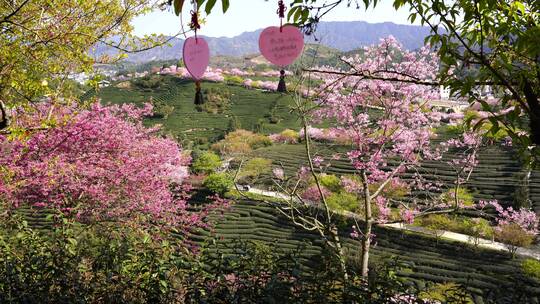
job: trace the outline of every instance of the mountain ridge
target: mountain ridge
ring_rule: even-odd
[[[316,43],[337,49],[343,52],[349,51],[376,43],[382,38],[392,35],[408,49],[416,49],[424,45],[424,39],[429,33],[429,28],[420,26],[396,24],[391,22],[377,23],[370,23],[363,21],[333,21],[318,23],[315,35],[305,36],[306,43]],[[258,38],[263,29],[245,32],[233,37],[212,37],[202,36],[207,40],[212,56],[221,55],[238,57],[258,53]],[[157,60],[181,59],[184,38],[175,38],[170,41],[171,46],[166,46],[152,49],[139,53],[129,54],[127,61],[140,63]],[[115,49],[102,45],[98,45],[94,53],[95,56],[108,55],[113,55],[117,53]]]

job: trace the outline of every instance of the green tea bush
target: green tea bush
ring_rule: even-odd
[[[437,240],[444,234],[445,230],[450,230],[453,224],[451,220],[448,215],[444,214],[433,214],[425,217],[421,219],[421,225],[433,231]]]
[[[457,203],[463,206],[471,206],[474,204],[474,200],[473,196],[468,189],[461,187],[457,190]],[[456,201],[455,196],[456,198],[456,192],[454,187],[453,189],[449,189],[441,195],[441,201],[449,205],[455,205]]]
[[[328,174],[320,174],[319,179],[320,183],[329,190],[333,192],[339,192],[341,189],[340,179],[336,175]]]
[[[272,161],[268,159],[256,157],[249,160],[242,166],[241,170],[238,175],[239,179],[244,182],[253,182],[257,180],[261,175],[270,173],[271,169]]]
[[[224,173],[211,173],[203,182],[203,186],[209,190],[217,194],[222,195],[226,193],[230,189],[234,186],[233,180],[228,174]]]
[[[339,191],[341,192],[333,193],[327,197],[327,203],[331,209],[348,211],[352,212],[356,212],[359,208],[359,204],[357,196],[353,194],[343,191]]]
[[[231,94],[229,90],[225,88],[212,88],[204,90],[203,94],[205,101],[202,105],[200,105],[201,109],[206,112],[214,114],[222,113],[229,108],[230,102]]]
[[[205,151],[198,155],[194,155],[193,160],[192,168],[193,172],[198,173],[209,174],[215,172],[222,164],[220,157],[212,151]]]
[[[539,261],[535,259],[525,259],[521,264],[523,272],[529,277],[538,280],[540,280],[540,261]]]
[[[244,81],[244,80],[242,77],[234,75],[224,75],[224,79],[226,83],[236,85],[242,85]]]
[[[224,139],[212,145],[212,150],[216,151],[222,154],[233,154],[240,153],[238,154],[248,153],[256,149],[272,145],[272,141],[266,136],[259,134],[254,133],[250,131],[240,129],[233,132],[227,134]]]
[[[162,76],[158,75],[149,75],[142,77],[133,79],[132,82],[136,87],[143,89],[148,89],[153,90],[161,88],[164,84],[164,79]]]
[[[466,219],[462,221],[461,230],[457,232],[461,232],[470,236],[470,238],[475,246],[479,245],[482,238],[488,239],[492,238],[494,234],[494,230],[489,221],[485,219],[481,218],[475,218],[471,219]]]

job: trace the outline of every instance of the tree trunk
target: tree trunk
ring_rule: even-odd
[[[343,276],[344,282],[348,282],[349,279],[348,274],[343,248],[341,244],[337,228],[338,227],[332,226],[330,230],[331,235],[332,235],[334,246],[335,246],[336,254],[338,257],[340,265],[341,270],[343,274]]]
[[[361,273],[363,278],[367,278],[369,269],[369,253],[371,242],[371,236],[373,221],[371,206],[370,192],[369,190],[366,172],[362,169],[361,174],[363,185],[364,206],[365,212],[365,229],[363,232],[362,243],[361,241],[362,249],[362,254],[361,258],[362,260],[361,269]]]
[[[525,98],[530,110],[529,115],[530,138],[533,144],[540,145],[540,105],[538,97],[533,88],[533,87],[529,81],[525,80],[523,83],[523,90]]]
[[[0,130],[1,130],[7,127],[9,123],[8,120],[7,114],[6,112],[4,103],[0,100]]]

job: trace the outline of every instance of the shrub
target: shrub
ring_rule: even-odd
[[[261,174],[265,174],[270,173],[271,170],[272,160],[263,158],[254,158],[249,160],[244,164],[238,177],[242,180],[252,182],[256,180]]]
[[[296,131],[290,129],[286,129],[280,133],[281,137],[284,139],[285,143],[297,143],[299,138],[299,133]]]
[[[357,211],[359,206],[358,199],[356,195],[343,191],[337,193],[333,193],[327,197],[327,203],[331,209],[348,211],[353,212]]]
[[[420,293],[419,297],[428,303],[467,303],[474,303],[473,299],[464,291],[463,287],[453,282],[447,283],[441,283],[435,284],[431,286],[425,291]],[[455,301],[448,301],[453,300]]]
[[[460,187],[457,192],[457,200],[460,207],[467,206],[472,206],[474,203],[473,195],[466,188]],[[441,201],[446,204],[451,206],[455,205],[455,194],[456,196],[455,188],[448,190],[441,195]]]
[[[220,157],[212,151],[206,151],[196,157],[194,160],[192,167],[193,172],[198,173],[210,174],[220,167],[222,164]]]
[[[162,118],[167,119],[169,115],[173,113],[175,108],[172,106],[166,104],[163,100],[159,99],[155,100],[151,95],[149,102],[153,107],[153,113],[152,117],[158,118]]]
[[[381,193],[381,195],[388,199],[394,199],[398,200],[404,198],[410,192],[408,188],[405,184],[390,182],[383,189]],[[380,187],[381,183],[370,183],[369,185],[370,193],[373,193]]]
[[[473,244],[477,247],[480,243],[480,238],[492,238],[494,231],[490,224],[490,222],[484,219],[480,218],[475,218],[473,219],[465,219],[462,223],[462,228],[460,232],[462,232],[468,235],[470,240],[472,240]]]
[[[88,226],[64,220],[53,229],[44,231],[31,229],[26,222],[16,217],[1,221],[0,230],[0,303],[171,303],[176,300],[178,283],[181,279],[181,265],[188,255],[179,255],[183,246],[164,240],[165,234],[156,239],[153,231],[130,225],[122,226],[111,223],[101,223]]]
[[[133,79],[132,82],[136,87],[143,89],[148,89],[152,90],[161,88],[164,84],[164,78],[158,75],[149,75],[142,77]]]
[[[313,186],[308,187],[301,195],[302,198],[308,201],[315,203],[320,203],[321,201],[321,196],[317,186],[313,185]],[[321,186],[321,190],[325,198],[332,194],[330,191],[323,186]]]
[[[333,192],[338,192],[340,191],[342,187],[340,178],[335,175],[329,174],[320,174],[318,178],[320,183],[329,190]]]
[[[222,154],[241,154],[250,152],[254,149],[272,145],[272,141],[266,136],[259,134],[254,133],[250,131],[240,129],[233,132],[228,133],[223,140],[220,141],[213,145],[212,144],[212,149]]]
[[[528,247],[533,243],[534,239],[534,235],[528,233],[521,227],[515,223],[509,223],[505,224],[499,225],[495,231],[495,238],[499,241],[504,243],[514,259],[516,251],[520,247]]]
[[[205,187],[209,190],[217,194],[221,195],[225,194],[228,190],[234,186],[233,180],[228,174],[222,173],[212,173],[204,180],[203,185]]]
[[[215,88],[212,88],[204,90],[203,94],[205,101],[201,106],[200,104],[201,109],[209,113],[215,114],[222,113],[229,107],[231,94],[229,90],[225,88],[221,88],[219,89]]]
[[[233,132],[241,128],[241,123],[235,115],[232,115],[229,120],[227,128],[227,132]]]
[[[451,219],[445,214],[433,214],[425,217],[421,219],[421,225],[431,230],[435,233],[437,240],[441,237],[445,230],[449,230],[453,223]]]
[[[523,272],[529,277],[535,279],[540,280],[540,261],[539,261],[535,259],[525,259],[521,264]]]
[[[225,82],[230,83],[228,84],[242,85],[244,81],[244,80],[242,77],[234,75],[225,75],[224,78]]]

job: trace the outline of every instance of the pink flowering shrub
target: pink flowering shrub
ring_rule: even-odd
[[[267,77],[280,77],[280,71],[276,70],[273,70],[269,71],[265,71],[257,73],[258,76]],[[288,76],[294,75],[293,74],[293,73],[289,71],[285,71],[285,75]]]
[[[280,133],[274,134],[272,134],[268,136],[270,140],[274,143],[290,144],[294,144],[298,143],[299,135],[299,133],[293,130],[287,129]]]
[[[223,71],[224,74],[228,74],[228,75],[245,77],[246,76],[254,76],[255,74],[251,72],[244,71],[237,68],[232,68],[234,69],[228,70]]]
[[[158,128],[143,127],[142,117],[151,113],[151,106],[140,109],[130,105],[103,106],[98,103],[92,104],[88,110],[77,107],[54,106],[48,103],[39,105],[38,110],[31,113],[19,112],[15,118],[20,127],[28,127],[41,122],[47,115],[52,114],[49,121],[55,121],[56,125],[46,130],[30,132],[27,137],[12,138],[0,137],[0,198],[15,208],[25,205],[51,208],[75,215],[81,220],[128,219],[144,213],[157,220],[189,226],[200,223],[205,214],[186,211],[186,192],[190,187],[184,183],[188,175],[189,156],[184,153],[175,141],[157,135]]]
[[[538,216],[533,210],[523,209],[516,210],[511,207],[505,208],[499,204],[497,200],[486,201],[480,200],[476,205],[477,209],[482,210],[489,206],[493,207],[497,212],[497,223],[499,227],[505,225],[512,224],[516,224],[527,233],[533,235],[538,234],[539,222]]]
[[[301,195],[302,198],[306,200],[314,203],[318,203],[322,201],[321,195],[317,186],[313,185],[314,186],[309,186]],[[331,191],[330,191],[323,186],[321,186],[321,190],[325,198],[331,195]]]
[[[337,129],[332,128],[328,129],[323,129],[309,126],[307,127],[309,137],[314,140],[324,142],[350,143],[350,137],[347,132],[341,129]],[[299,132],[299,137],[302,138],[304,137],[304,129],[302,128]]]
[[[270,91],[276,91],[278,86],[278,84],[277,82],[269,81],[261,81],[259,85],[261,89],[267,90]]]

